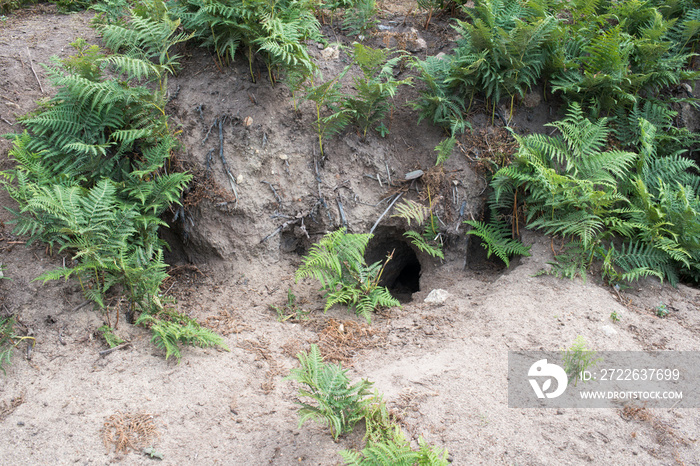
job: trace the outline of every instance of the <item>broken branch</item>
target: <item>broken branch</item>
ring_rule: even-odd
[[[41,93],[43,94],[45,93],[43,89],[43,87],[35,70],[33,66],[31,55],[28,46],[27,48],[27,55],[28,53],[30,67],[39,85]]]

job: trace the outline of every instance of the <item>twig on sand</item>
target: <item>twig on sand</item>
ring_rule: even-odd
[[[98,352],[100,356],[103,357],[115,351],[131,346],[131,342],[127,342],[120,345]]]
[[[39,85],[42,94],[46,93],[43,91],[43,87],[35,70],[33,66],[32,60],[29,48],[27,46],[27,55],[28,53],[30,67]]]

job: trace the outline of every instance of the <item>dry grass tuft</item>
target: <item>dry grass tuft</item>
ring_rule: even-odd
[[[513,154],[517,151],[518,145],[508,130],[504,127],[490,127],[482,129],[476,129],[473,131],[466,132],[460,141],[459,146],[461,151],[479,173],[484,174],[492,174],[499,169],[509,164],[512,159]]]
[[[4,401],[0,403],[0,421],[2,421],[13,412],[22,404],[24,403],[24,394],[22,394],[12,399],[8,402]]]
[[[238,334],[244,331],[250,330],[250,327],[243,322],[239,315],[227,310],[221,310],[217,315],[208,317],[202,322],[202,326],[206,327],[215,332],[223,336],[226,336],[232,334]]]
[[[628,404],[621,410],[620,415],[624,420],[636,420],[644,423],[651,427],[656,435],[656,441],[661,445],[674,447],[685,446],[689,445],[691,442],[680,434],[667,422],[660,419],[644,406]]]
[[[325,360],[329,362],[339,362],[345,365],[349,365],[354,357],[359,354],[361,350],[377,347],[383,339],[384,333],[365,324],[349,320],[340,322],[331,318],[325,328],[320,332],[318,346]]]
[[[130,448],[136,451],[141,451],[146,447],[152,445],[159,436],[154,419],[154,415],[147,413],[140,413],[132,414],[119,412],[107,418],[104,424],[103,437],[103,443],[109,452],[114,445],[116,453],[126,453]]]

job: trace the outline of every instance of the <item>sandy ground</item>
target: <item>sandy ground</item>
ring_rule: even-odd
[[[293,283],[293,274],[308,243],[296,224],[263,242],[285,220],[273,215],[305,213],[316,203],[319,188],[330,207],[306,226],[313,239],[340,222],[336,201],[342,200],[352,230],[367,231],[387,205],[374,205],[393,192],[362,175],[390,172],[396,178],[411,170],[430,167],[440,133],[426,125],[417,126],[408,109],[396,110],[390,137],[363,142],[351,132],[332,145],[317,187],[308,111],[299,120],[292,111],[285,86],[249,82],[244,66],[219,71],[204,49],[187,49],[183,71],[169,83],[178,93],[169,106],[171,117],[183,130],[184,151],[178,156],[192,169],[203,169],[207,151],[219,143],[201,143],[215,116],[230,115],[225,131],[226,151],[243,195],[235,208],[206,201],[188,211],[193,228],[173,227],[173,293],[180,309],[223,334],[230,351],[185,349],[179,365],[152,345],[148,331],[122,322],[116,332],[132,346],[101,357],[105,346],[94,334],[105,318],[87,307],[73,310],[84,300],[76,283],[52,283],[42,286],[32,279],[62,263],[63,256],[48,256],[41,246],[24,247],[6,224],[0,232],[0,258],[11,281],[0,281],[0,306],[5,314],[14,314],[36,342],[29,360],[22,345],[0,383],[0,464],[151,464],[154,460],[138,452],[116,453],[103,442],[104,425],[115,413],[152,415],[154,448],[163,455],[162,464],[340,465],[338,450],[362,446],[362,426],[335,443],[325,429],[311,422],[299,429],[296,411],[296,385],[283,379],[296,364],[296,352],[324,339],[337,323],[362,330],[349,348],[335,342],[353,379],[370,378],[400,419],[409,439],[424,438],[449,450],[453,464],[559,465],[564,464],[700,464],[700,409],[683,408],[643,410],[631,417],[621,409],[524,410],[507,407],[507,353],[513,350],[562,349],[580,335],[596,350],[700,350],[699,290],[646,281],[619,295],[590,276],[586,282],[533,276],[552,259],[552,239],[524,232],[532,253],[504,271],[471,249],[469,266],[465,270],[463,236],[453,235],[443,265],[421,256],[420,289],[408,303],[375,316],[370,327],[341,308],[325,314],[314,282]],[[18,131],[16,118],[52,92],[38,63],[69,52],[68,43],[78,37],[97,40],[88,25],[90,14],[57,15],[49,11],[10,15],[0,29],[0,133]],[[479,215],[484,181],[462,158],[453,157],[445,169],[472,214]],[[289,286],[310,313],[308,322],[279,322],[268,306],[284,304]],[[536,130],[551,112],[543,103],[519,110],[524,130]],[[425,304],[423,299],[436,287],[451,294],[445,305]],[[654,315],[653,308],[663,301],[672,312],[663,320]],[[220,163],[212,168],[219,185],[227,187]],[[382,225],[388,238],[399,224],[390,218]],[[262,181],[274,183],[282,199],[280,204]],[[473,117],[488,133],[487,117],[478,114]],[[339,62],[328,62],[326,73],[337,69]],[[1,193],[0,204],[11,205],[7,194]],[[613,311],[621,316],[617,324],[609,319]],[[0,221],[7,222],[11,216],[2,210]],[[428,35],[428,48],[440,48]],[[611,326],[617,331],[610,336],[602,327]],[[252,126],[241,124],[245,117],[252,117]],[[2,141],[0,149],[5,154],[10,143]],[[42,94],[31,67],[44,87]]]

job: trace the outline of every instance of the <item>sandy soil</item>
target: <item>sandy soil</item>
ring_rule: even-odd
[[[173,244],[171,293],[178,298],[178,308],[223,334],[231,352],[187,348],[179,365],[152,345],[148,331],[121,322],[116,333],[133,344],[101,358],[105,346],[94,334],[105,318],[87,307],[74,310],[83,300],[79,287],[72,282],[41,285],[32,279],[62,263],[64,256],[49,256],[41,246],[25,247],[6,224],[0,223],[0,259],[12,281],[0,280],[0,306],[4,315],[14,314],[37,343],[28,359],[23,345],[0,383],[0,464],[149,464],[154,460],[136,451],[120,455],[103,443],[104,424],[115,414],[151,414],[157,436],[152,442],[165,464],[340,465],[339,449],[362,447],[362,426],[335,443],[325,429],[312,423],[298,428],[295,384],[282,379],[297,362],[293,355],[317,341],[344,360],[354,379],[367,378],[383,393],[412,441],[421,436],[448,449],[454,464],[558,465],[563,464],[700,464],[700,410],[684,408],[640,411],[632,417],[621,410],[526,410],[507,407],[507,351],[564,348],[580,334],[597,350],[700,350],[699,290],[681,285],[677,289],[650,280],[618,295],[591,277],[585,282],[533,276],[552,259],[552,239],[525,231],[523,239],[533,253],[505,270],[486,260],[476,246],[465,251],[464,228],[448,236],[447,257],[443,264],[421,256],[420,288],[408,303],[375,316],[370,327],[341,308],[326,314],[314,283],[292,281],[302,253],[320,234],[341,224],[339,200],[352,232],[367,232],[387,206],[379,202],[406,186],[398,181],[410,170],[431,168],[440,132],[423,123],[417,127],[410,109],[397,107],[386,140],[373,135],[365,143],[351,131],[329,144],[327,161],[316,158],[308,108],[297,118],[284,85],[272,87],[263,79],[251,84],[245,65],[219,70],[207,50],[184,49],[183,71],[169,83],[173,97],[168,110],[175,125],[180,125],[185,149],[177,158],[194,172],[205,173],[207,152],[220,146],[213,133],[202,143],[215,118],[228,115],[224,128],[225,154],[238,182],[239,202],[233,206],[221,162],[214,157],[211,170],[220,190],[188,210],[187,223],[175,225],[165,237]],[[16,118],[52,92],[41,66],[53,55],[66,56],[75,37],[97,40],[86,13],[64,16],[45,9],[10,15],[0,25],[0,133],[19,131]],[[441,217],[454,229],[460,224],[454,211],[466,200],[465,216],[480,216],[485,179],[463,155],[454,155],[437,181],[458,197],[445,202]],[[537,131],[558,110],[534,97],[517,111],[514,124],[519,131]],[[283,305],[290,286],[309,315],[308,322],[278,321],[270,305]],[[489,116],[477,113],[471,118],[479,134],[497,138],[499,128],[489,126]],[[387,217],[376,232],[387,241],[396,241],[401,224]],[[339,322],[356,331],[351,347],[331,337]],[[435,287],[447,290],[451,296],[444,305],[425,304],[423,300]],[[444,45],[439,33],[424,33],[430,54]],[[321,64],[328,76],[344,65],[342,55]],[[672,312],[666,319],[656,318],[652,309],[663,301]],[[419,29],[424,17],[412,14],[405,21]],[[398,105],[414,97],[409,88],[398,97]],[[289,218],[298,220],[262,242]],[[0,142],[4,169],[9,142]],[[321,195],[327,204],[310,215]],[[0,205],[12,205],[6,193],[0,193]],[[609,320],[613,310],[622,317],[616,325]],[[617,331],[610,336],[602,327],[611,326]],[[388,171],[396,186],[387,188]],[[11,219],[3,208],[0,222]],[[274,185],[278,199],[264,181]]]

